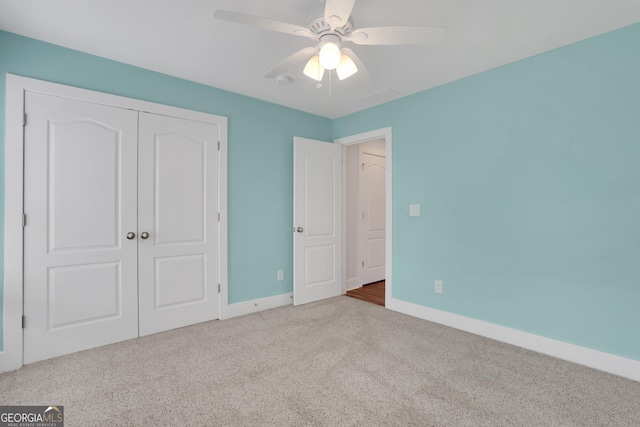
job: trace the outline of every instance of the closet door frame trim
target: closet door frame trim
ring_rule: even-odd
[[[24,151],[24,121],[25,92],[35,92],[88,102],[219,125],[220,146],[218,171],[219,175],[218,204],[220,213],[219,230],[219,319],[227,318],[228,310],[227,231],[227,118],[211,114],[68,86],[15,75],[6,74],[5,153],[4,284],[3,309],[3,345],[0,354],[0,372],[18,369],[23,365],[23,249]]]

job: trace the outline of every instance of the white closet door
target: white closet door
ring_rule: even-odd
[[[140,233],[139,248],[139,330],[140,336],[218,318],[219,308],[218,285],[218,150],[219,126],[205,123],[145,113],[140,113],[139,126],[139,210],[138,229]]]
[[[24,332],[24,364],[60,355],[136,337],[138,333],[136,239],[127,240],[127,232],[136,233],[137,112],[41,94],[26,92],[25,107],[28,122],[25,128],[25,186],[24,209],[26,216],[24,236],[24,310],[26,321]]]

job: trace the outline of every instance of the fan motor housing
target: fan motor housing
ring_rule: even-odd
[[[322,14],[319,17],[316,13],[316,18],[312,19],[307,26],[313,33],[321,37],[326,34],[335,34],[341,37],[345,37],[350,36],[354,29],[353,21],[350,17],[346,24],[341,27],[336,28],[332,33],[331,27],[325,20]]]

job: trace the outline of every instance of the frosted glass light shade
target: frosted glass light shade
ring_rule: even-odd
[[[341,60],[336,69],[337,75],[340,80],[346,79],[354,74],[358,71],[357,67],[353,60],[348,56],[343,54],[341,57]]]
[[[341,58],[341,53],[338,45],[333,42],[327,42],[321,47],[319,54],[319,60],[322,67],[328,70],[332,70],[336,68],[340,62]]]
[[[325,69],[320,65],[319,56],[315,55],[308,61],[303,71],[305,75],[313,79],[318,81],[322,81]]]

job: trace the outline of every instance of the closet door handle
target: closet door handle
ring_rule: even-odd
[[[146,240],[149,236],[149,233],[147,232],[142,232],[140,235],[141,238]]]
[[[127,233],[126,238],[129,240],[131,240],[135,238],[135,234],[136,233],[131,232]]]

